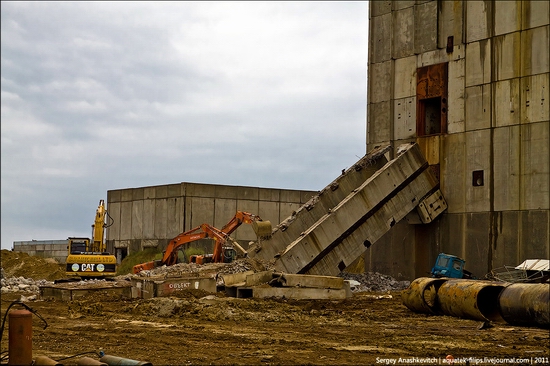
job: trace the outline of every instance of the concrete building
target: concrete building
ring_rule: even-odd
[[[26,253],[31,256],[36,256],[46,258],[54,258],[60,263],[66,263],[68,240],[64,240],[42,240],[20,241],[13,242],[13,251],[18,252]]]
[[[379,145],[389,143],[395,148],[403,142],[417,141],[433,169],[440,178],[441,189],[448,203],[448,209],[441,219],[429,225],[410,225],[404,220],[368,250],[364,257],[366,269],[404,278],[427,275],[440,251],[462,256],[467,262],[465,267],[478,276],[505,265],[515,265],[532,258],[549,258],[550,244],[549,181],[550,77],[549,56],[550,10],[548,1],[418,1],[372,1],[369,5],[369,24],[367,152]]]
[[[107,209],[114,222],[107,230],[107,249],[116,254],[118,260],[122,259],[128,254],[134,253],[148,247],[165,248],[169,241],[179,234],[205,223],[221,228],[234,216],[237,210],[249,212],[271,222],[275,225],[288,216],[311,198],[316,192],[307,191],[190,183],[185,182],[176,184],[115,190],[107,191]],[[249,241],[256,240],[256,236],[250,225],[242,225],[231,236],[246,247]],[[212,253],[212,240],[203,240],[197,244]]]

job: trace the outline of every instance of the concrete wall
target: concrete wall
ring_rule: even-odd
[[[26,253],[32,256],[37,256],[45,258],[54,258],[60,263],[66,263],[68,240],[33,240],[31,241],[15,241],[13,244],[13,251]]]
[[[179,234],[205,223],[221,228],[234,216],[237,210],[250,212],[276,225],[312,197],[317,192],[238,186],[200,184],[183,182],[176,184],[107,191],[107,211],[113,219],[113,225],[107,228],[107,245],[109,250],[119,254],[123,250],[130,254],[148,247],[157,247],[163,250],[169,241]],[[250,225],[242,225],[231,236],[245,245],[256,237]],[[199,243],[206,250],[212,250],[210,239]]]
[[[437,222],[426,226],[415,226],[402,222],[375,245],[365,254],[365,268],[403,278],[425,275],[431,268],[439,251],[462,256],[467,262],[466,267],[478,276],[483,276],[492,269],[507,265],[516,265],[529,258],[548,258],[550,249],[550,168],[550,132],[549,1],[376,1],[370,3],[370,23],[367,122],[367,151],[387,142],[395,147],[405,141],[418,141],[430,163],[439,169],[441,189],[449,205],[447,213]],[[417,68],[448,62],[448,89],[447,132],[425,137],[417,135]],[[483,171],[483,185],[473,185],[473,172]],[[454,38],[451,50],[446,50],[450,35]]]

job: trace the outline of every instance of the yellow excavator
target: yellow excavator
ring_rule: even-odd
[[[95,221],[92,227],[92,233],[93,239],[78,237],[68,237],[68,255],[66,261],[66,274],[68,278],[73,280],[99,278],[108,278],[116,276],[116,257],[107,251],[106,245],[104,240],[105,228],[112,224],[112,219],[108,214],[105,208],[104,200],[100,200],[96,213]],[[110,218],[110,223],[106,224],[106,218]]]

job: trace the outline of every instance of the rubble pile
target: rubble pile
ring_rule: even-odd
[[[168,277],[183,276],[181,277],[189,276],[206,277],[210,276],[214,277],[218,274],[231,274],[240,273],[252,270],[257,272],[266,270],[270,266],[255,259],[246,258],[242,259],[238,259],[230,263],[210,263],[199,265],[195,263],[180,263],[169,266],[163,266],[150,270],[141,271],[137,276],[144,277],[148,277],[163,276]]]
[[[372,272],[357,274],[343,272],[339,274],[339,276],[350,282],[352,292],[375,292],[398,291],[405,289],[410,285],[410,281],[399,281],[390,276],[381,274],[377,272]]]
[[[7,278],[3,276],[4,272],[2,270],[1,287],[1,294],[11,293],[18,292],[23,292],[31,294],[38,295],[40,286],[46,286],[51,285],[54,283],[46,280],[34,280],[29,278],[19,277],[11,277]]]

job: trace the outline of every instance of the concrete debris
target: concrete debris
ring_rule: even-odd
[[[372,272],[357,274],[342,272],[338,276],[350,281],[351,292],[375,292],[398,291],[405,289],[410,285],[410,281],[398,281],[390,276],[381,274],[377,272]]]
[[[42,286],[53,285],[53,282],[45,280],[35,280],[27,278],[21,277],[11,277],[7,278],[2,276],[1,281],[1,294],[17,292],[23,292],[31,294],[39,294],[39,287]]]

